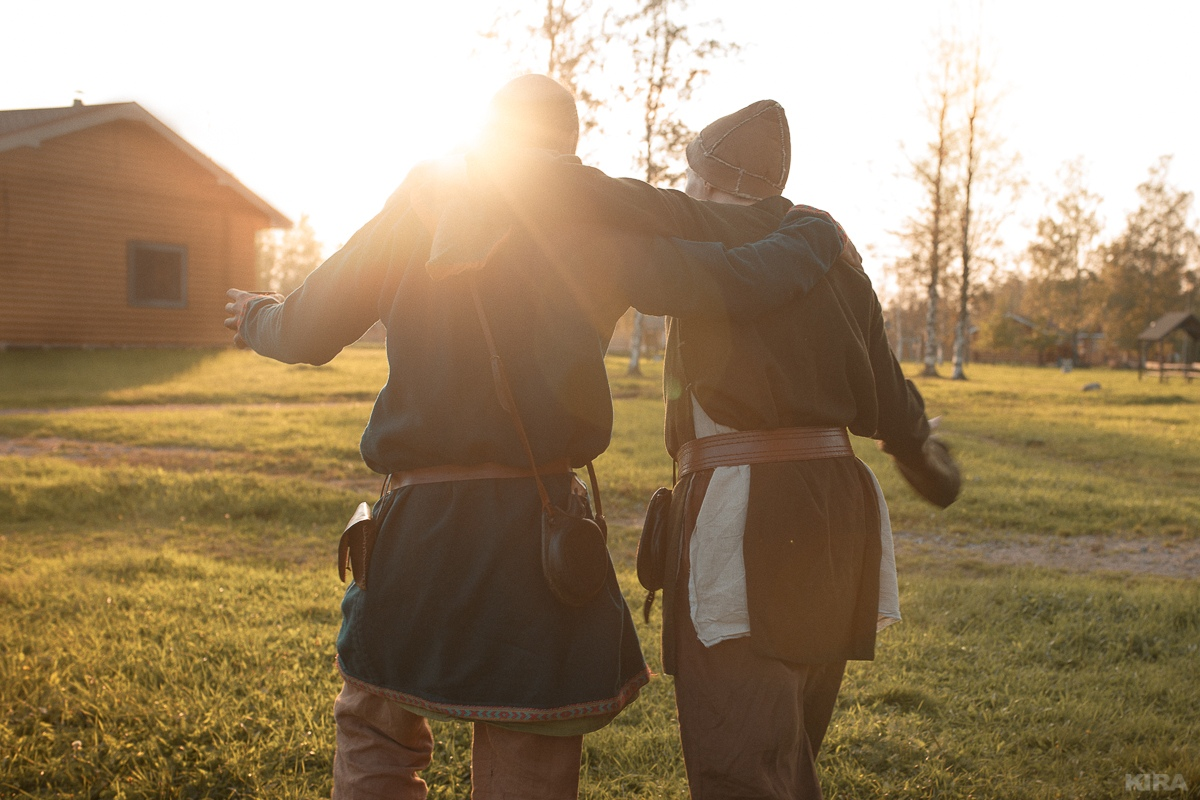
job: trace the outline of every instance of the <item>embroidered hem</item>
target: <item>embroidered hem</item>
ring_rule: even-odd
[[[339,657],[336,662],[340,673],[344,680],[366,691],[398,702],[418,710],[426,710],[457,719],[472,721],[522,723],[554,722],[606,715],[614,715],[635,699],[643,686],[649,682],[651,669],[647,666],[622,686],[617,695],[612,698],[548,709],[477,705],[459,705],[435,702],[416,696],[368,683],[348,674],[343,667]]]

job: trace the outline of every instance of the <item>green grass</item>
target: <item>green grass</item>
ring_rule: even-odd
[[[1194,668],[1200,636],[1200,588],[1194,583],[1102,577],[1071,577],[1036,570],[980,569],[964,565],[951,577],[916,576],[903,582],[907,620],[883,634],[876,664],[853,664],[822,766],[835,797],[1122,797],[1125,773],[1161,772],[1184,773],[1190,785],[1200,763],[1200,742],[1194,713]]]
[[[331,736],[329,699],[336,690],[331,664],[339,585],[327,573],[217,563],[205,558],[115,546],[102,553],[81,553],[53,558],[27,556],[14,575],[8,562],[0,602],[4,607],[0,677],[4,684],[5,724],[0,729],[0,790],[16,796],[67,797],[301,797],[329,782]]]
[[[931,415],[943,414],[943,433],[961,459],[968,482],[961,502],[939,518],[940,526],[953,531],[1056,533],[1066,535],[1085,533],[1152,534],[1195,538],[1200,530],[1200,383],[1137,381],[1135,372],[1106,370],[1077,371],[1067,374],[1048,369],[974,366],[968,382],[917,379]],[[898,486],[887,495],[896,501],[901,524],[914,525],[921,519],[921,511]],[[1080,387],[1093,381],[1102,384],[1099,391],[1083,392]]]
[[[339,686],[331,663],[340,587],[329,568],[267,566],[154,548],[115,545],[44,556],[30,538],[0,548],[0,709],[0,788],[19,797],[316,797],[328,794],[333,735],[330,703]],[[882,634],[877,663],[851,665],[821,765],[829,797],[1121,797],[1125,773],[1181,773],[1191,786],[1200,783],[1200,722],[1194,714],[1194,669],[1200,637],[1200,586],[1182,581],[1062,576],[1036,571],[962,567],[949,576],[911,575],[904,580],[905,622]],[[584,798],[686,798],[668,678],[659,678],[613,726],[587,738]],[[469,740],[466,726],[436,725],[438,750],[427,777],[439,797],[463,796]],[[657,664],[657,626],[639,630],[653,662]],[[621,578],[631,588],[634,579],[626,567]]]
[[[230,403],[372,401],[387,377],[387,361],[382,347],[364,345],[348,348],[331,363],[320,367],[281,364],[248,351],[226,350],[21,350],[0,352],[0,408],[24,408],[175,403]]]
[[[357,441],[386,368],[381,349],[353,348],[322,369],[289,367],[237,352],[156,351],[0,353],[0,408],[87,406],[77,412],[0,414],[0,440],[13,454],[0,457],[0,797],[85,798],[328,797],[333,741],[331,706],[339,684],[332,662],[341,587],[332,564],[336,535],[354,503],[378,491],[357,455]],[[961,502],[940,515],[920,504],[869,440],[855,443],[888,492],[899,542],[904,622],[881,634],[876,663],[852,663],[820,762],[830,798],[1125,798],[1125,774],[1180,773],[1200,798],[1200,720],[1195,713],[1200,588],[1195,581],[1072,574],[905,555],[906,536],[936,533],[984,541],[1046,534],[1195,539],[1200,512],[1200,384],[1143,382],[1128,373],[1097,370],[1073,372],[976,366],[969,381],[918,380],[931,414],[939,414],[968,479]],[[625,378],[618,360],[610,362],[618,413],[613,445],[598,462],[612,528],[612,554],[632,606],[641,604],[632,566],[640,512],[652,489],[670,481],[670,464],[661,443],[660,363],[645,363],[646,379]],[[687,798],[669,678],[658,678],[613,725],[585,739],[583,798]],[[463,798],[469,791],[469,728],[437,723],[434,763],[426,776],[434,798]],[[658,616],[638,630],[653,667],[658,668]],[[231,382],[231,371],[248,369],[249,381]],[[1100,392],[1080,392],[1091,380],[1103,383]],[[183,404],[128,410],[121,405]]]
[[[931,414],[943,414],[943,432],[962,464],[967,484],[961,500],[945,514],[933,511],[907,488],[883,455],[867,439],[856,442],[856,451],[877,472],[891,503],[896,528],[988,538],[1009,533],[1155,535],[1194,538],[1200,534],[1200,424],[1200,384],[1138,382],[1134,373],[1103,370],[1076,371],[1067,375],[1047,369],[974,366],[971,381],[918,380]],[[54,438],[158,448],[190,448],[192,461],[208,469],[311,475],[327,480],[371,481],[357,455],[357,442],[369,411],[365,402],[302,406],[329,400],[330,375],[345,377],[338,389],[348,398],[372,396],[382,376],[382,352],[373,348],[352,348],[325,368],[295,368],[233,351],[215,354],[164,381],[105,395],[109,407],[68,413],[0,415],[0,437]],[[621,420],[609,451],[598,460],[610,517],[627,524],[637,517],[654,486],[668,484],[671,466],[661,442],[660,362],[647,362],[645,379],[624,378],[619,360],[609,362]],[[254,392],[244,402],[269,404],[128,411],[117,404],[156,397],[202,404],[229,403],[236,390],[211,380],[212,372],[235,367],[257,374]],[[9,382],[0,387],[0,406],[22,407],[27,390]],[[57,384],[44,377],[42,392],[67,397],[71,383],[60,374]],[[1084,394],[1079,387],[1096,379],[1104,389]],[[185,462],[189,454],[162,453],[163,461]],[[57,362],[80,354],[53,352],[42,355]],[[36,354],[7,352],[0,357],[29,359]],[[103,354],[133,359],[135,350]],[[294,403],[278,407],[272,403],[291,397]],[[142,454],[153,462],[156,452]]]

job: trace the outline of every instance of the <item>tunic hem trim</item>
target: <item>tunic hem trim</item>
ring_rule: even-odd
[[[413,695],[368,683],[348,674],[338,657],[337,665],[342,678],[347,682],[366,691],[404,704],[418,710],[423,709],[459,719],[475,721],[516,722],[549,722],[615,714],[635,699],[641,688],[649,682],[651,669],[647,666],[623,685],[616,696],[595,701],[547,709],[480,705],[461,705],[435,702]]]

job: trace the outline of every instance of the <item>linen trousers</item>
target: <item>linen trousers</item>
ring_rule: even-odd
[[[697,637],[691,617],[689,597],[689,546],[699,507],[698,498],[686,512],[679,578],[676,585],[674,634],[676,650],[675,692],[683,754],[692,800],[819,800],[823,797],[816,769],[816,759],[829,724],[844,675],[846,661],[817,664],[795,664],[761,655],[753,650],[750,636],[725,640],[707,648]]]
[[[334,763],[332,800],[425,800],[428,785],[418,774],[431,764],[434,742],[427,719],[390,700],[347,682],[335,701],[334,713],[337,726],[337,747]],[[559,737],[522,732],[474,722],[472,740],[471,797],[477,800],[576,800],[583,735]]]

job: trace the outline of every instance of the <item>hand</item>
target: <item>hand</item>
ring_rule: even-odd
[[[931,436],[924,444],[920,461],[915,463],[895,460],[896,465],[901,474],[915,491],[928,501],[941,508],[946,508],[958,498],[962,485],[961,472],[944,442],[936,436]]]
[[[834,225],[837,231],[841,244],[841,250],[839,257],[851,266],[861,270],[864,266],[861,256],[843,228],[829,213],[811,206],[801,204],[793,206],[792,211],[798,211],[803,214],[821,219]]]
[[[252,300],[261,297],[268,297],[277,302],[281,302],[285,299],[281,294],[273,292],[251,292],[230,288],[226,294],[230,301],[225,306],[225,311],[228,316],[224,321],[224,326],[234,332],[234,345],[239,349],[249,349],[249,345],[242,336],[240,329],[244,319],[248,303]]]
[[[863,260],[852,241],[843,232],[843,248],[839,257],[844,261],[851,266],[861,270],[863,269]]]

